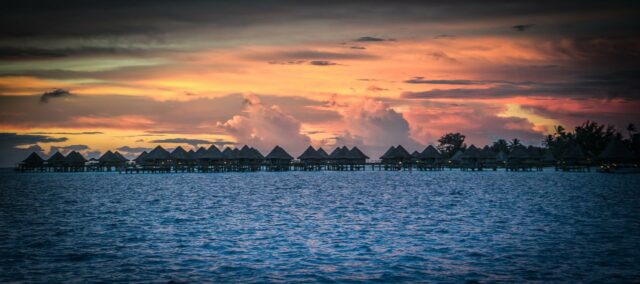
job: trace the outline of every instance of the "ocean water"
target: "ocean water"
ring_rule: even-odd
[[[610,175],[594,173],[559,173],[551,171],[528,173],[443,171],[439,172],[369,172],[324,172],[180,174],[59,173],[33,174],[0,173],[0,282],[170,282],[429,282],[504,281],[615,282],[640,281],[640,175]]]

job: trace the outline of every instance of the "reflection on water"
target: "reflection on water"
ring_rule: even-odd
[[[0,281],[73,282],[98,281],[223,281],[232,279],[240,282],[377,280],[382,281],[464,281],[468,280],[619,281],[640,279],[640,175],[607,175],[592,173],[525,173],[443,171],[439,172],[323,172],[127,175],[111,173],[29,174],[0,173]]]

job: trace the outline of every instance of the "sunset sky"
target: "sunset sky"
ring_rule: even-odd
[[[39,4],[21,0],[0,10],[0,166],[11,166],[36,149],[45,157],[53,151],[78,150],[91,157],[115,148],[131,157],[159,143],[167,148],[218,145],[253,145],[264,153],[279,144],[297,157],[309,144],[331,149],[336,145],[359,146],[374,159],[388,146],[401,144],[411,151],[433,144],[445,132],[461,132],[467,136],[467,144],[483,145],[500,138],[519,138],[526,144],[540,145],[544,135],[552,131],[555,124],[571,128],[588,119],[625,129],[628,123],[640,124],[640,45],[638,11],[627,2],[601,1],[560,1],[516,3],[511,1],[397,1],[300,3],[284,1],[231,1],[225,4],[208,1],[107,1],[88,4],[83,1],[66,1],[62,4]]]

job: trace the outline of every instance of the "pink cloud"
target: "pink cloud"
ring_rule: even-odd
[[[311,139],[306,135],[301,133],[301,123],[292,116],[283,112],[281,108],[276,105],[265,105],[259,100],[257,96],[250,95],[245,97],[245,107],[242,115],[236,115],[225,122],[218,122],[217,126],[224,130],[236,140],[238,144],[247,144],[255,147],[264,152],[268,151],[276,145],[282,146],[293,155],[304,150],[305,147],[311,143]]]

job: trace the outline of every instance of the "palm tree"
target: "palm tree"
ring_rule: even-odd
[[[509,143],[511,144],[509,146],[510,150],[512,150],[516,147],[521,145],[521,141],[517,138],[513,138]]]
[[[626,129],[628,132],[630,139],[633,137],[633,133],[636,132],[636,128],[634,124],[633,123],[629,123]]]

